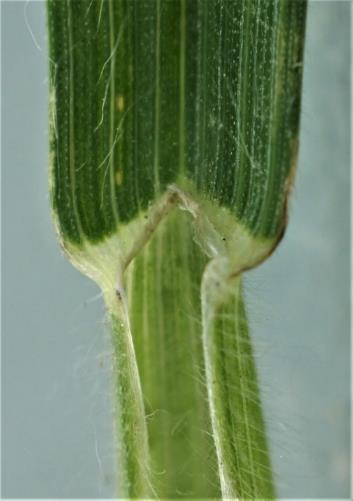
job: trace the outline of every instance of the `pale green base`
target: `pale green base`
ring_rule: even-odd
[[[116,435],[119,465],[119,493],[121,497],[170,499],[174,498],[205,499],[211,498],[272,499],[274,495],[271,469],[250,341],[240,289],[240,272],[262,260],[274,244],[273,240],[260,240],[253,237],[225,210],[210,205],[175,187],[171,189],[145,214],[102,244],[72,254],[73,260],[101,285],[113,322],[114,370],[116,405]]]

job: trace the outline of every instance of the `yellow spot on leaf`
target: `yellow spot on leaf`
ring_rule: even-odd
[[[122,170],[118,170],[115,175],[116,184],[119,186],[122,184],[123,180],[123,172]]]
[[[124,110],[125,103],[124,101],[124,97],[121,95],[120,95],[116,97],[116,107],[119,112],[120,110],[120,112]]]

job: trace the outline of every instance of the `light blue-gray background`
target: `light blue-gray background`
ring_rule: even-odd
[[[48,94],[45,13],[44,2],[2,2],[2,382],[2,497],[39,498],[87,498],[112,497],[114,490],[114,465],[111,438],[110,381],[110,356],[109,337],[104,325],[104,311],[97,287],[73,268],[60,253],[50,219],[47,191],[47,108]],[[313,2],[309,3],[300,156],[295,190],[291,202],[290,224],[284,241],[274,256],[259,269],[248,274],[247,283],[248,306],[261,376],[272,450],[280,496],[290,498],[349,498],[350,417],[349,264],[350,231],[349,208],[350,177],[349,170],[350,113],[349,90],[350,2]]]

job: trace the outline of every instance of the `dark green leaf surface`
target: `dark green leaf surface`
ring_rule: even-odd
[[[164,192],[171,182],[183,187],[187,177],[200,196],[230,209],[239,221],[255,235],[275,237],[283,224],[285,199],[288,189],[288,177],[296,155],[302,66],[303,38],[306,4],[301,0],[101,0],[48,0],[50,42],[52,101],[52,132],[53,176],[52,199],[62,234],[71,242],[99,241],[133,218]]]

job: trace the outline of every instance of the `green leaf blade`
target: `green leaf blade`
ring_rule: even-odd
[[[237,220],[255,236],[275,238],[282,224],[288,182],[297,149],[305,5],[304,1],[236,2],[213,1],[207,2],[159,1],[113,2],[53,1],[49,5],[50,18],[55,22],[55,34],[51,38],[51,57],[56,65],[55,95],[57,123],[64,127],[54,139],[54,192],[53,201],[68,237],[77,242],[79,232],[87,240],[98,241],[132,219],[158,197],[173,182],[183,187],[185,176],[205,198],[231,210]]]
[[[62,244],[73,263],[101,286],[113,326],[112,341],[115,353],[116,425],[121,451],[121,486],[124,497],[204,497],[273,498],[275,494],[260,399],[245,312],[239,288],[240,274],[264,261],[276,247],[285,230],[289,192],[294,175],[298,146],[298,132],[306,1],[290,0],[48,0],[51,102],[51,197],[54,217]]]

